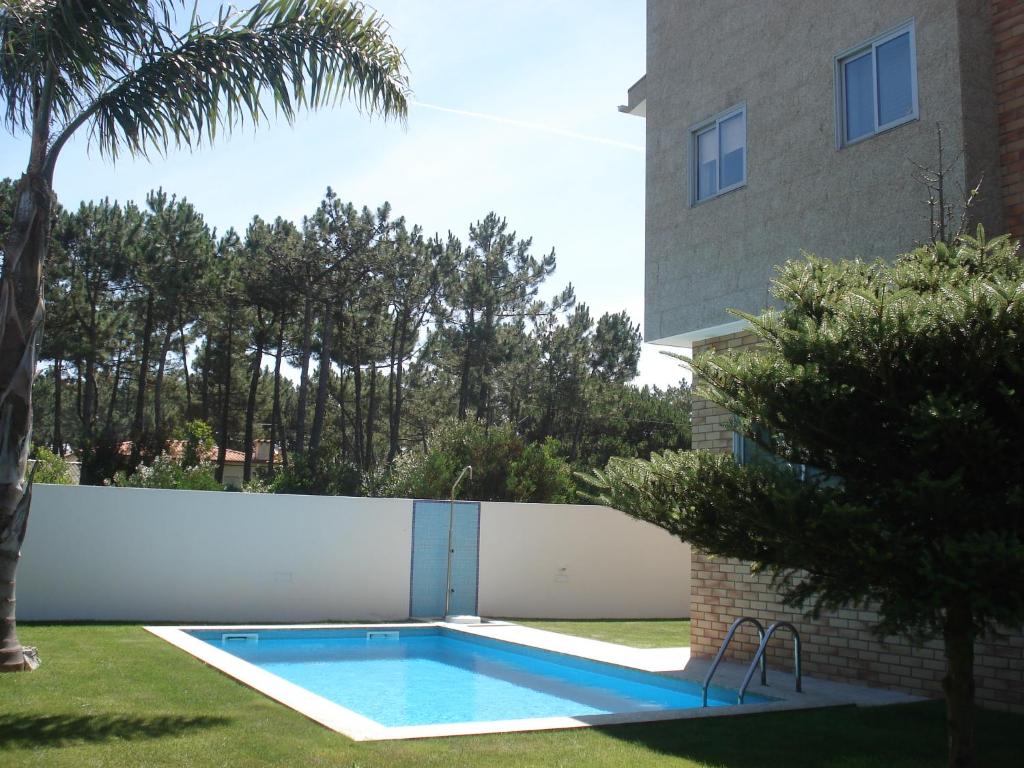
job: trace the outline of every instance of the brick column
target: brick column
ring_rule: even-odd
[[[995,90],[998,117],[1000,177],[1005,225],[1016,237],[1024,237],[1024,3],[1019,0],[992,0],[992,20]]]

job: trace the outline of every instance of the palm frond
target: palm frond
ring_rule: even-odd
[[[59,121],[68,122],[97,93],[101,83],[134,69],[140,59],[156,46],[170,27],[171,2],[161,2],[155,7],[147,0],[5,0],[0,7],[0,97],[5,103],[4,121],[10,131],[26,130],[31,126],[36,97],[45,82],[49,82],[52,92],[52,114]]]
[[[161,152],[171,145],[192,145],[215,138],[218,131],[265,118],[271,101],[276,112],[291,122],[299,108],[317,108],[346,98],[368,113],[405,118],[408,89],[402,54],[390,40],[384,20],[365,12],[361,5],[335,0],[263,0],[249,11],[208,23],[195,21],[187,32],[165,41],[163,50],[154,50],[139,66],[98,94],[90,105],[66,128],[55,144],[57,150],[69,134],[86,122],[102,153],[115,157],[121,150],[142,154],[154,148]]]

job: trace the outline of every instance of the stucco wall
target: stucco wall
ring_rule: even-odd
[[[412,500],[376,499],[41,485],[35,487],[29,528],[18,573],[18,616],[24,620],[212,621],[219,622],[406,619],[409,615]],[[529,617],[677,617],[689,615],[689,547],[659,529],[603,507],[483,503],[481,513],[479,608],[483,615]]]
[[[480,612],[489,616],[557,618],[633,618],[689,616],[690,549],[663,530],[609,508],[601,506],[485,503],[481,518]]]
[[[24,619],[85,619],[235,621],[313,621],[333,618],[394,619],[408,616],[412,504],[406,500],[317,497],[74,486],[37,486],[18,576],[18,615]]]
[[[915,162],[935,164],[937,121],[943,123],[950,158],[964,140],[963,107],[979,100],[961,98],[962,55],[975,62],[977,51],[961,51],[960,45],[982,46],[985,29],[960,23],[981,0],[863,0],[859,2],[779,0],[754,4],[740,0],[648,0],[645,338],[689,346],[680,335],[734,321],[727,308],[756,311],[768,302],[767,287],[773,266],[806,250],[828,257],[889,257],[928,237],[924,190],[912,177]],[[916,22],[919,119],[846,148],[836,149],[834,56],[913,17]],[[747,107],[747,186],[691,208],[688,199],[689,128],[742,101]],[[993,135],[994,109],[976,111],[969,131],[974,135]],[[951,171],[951,191],[964,183],[963,161]],[[971,167],[982,168],[992,159],[979,158]],[[992,154],[991,141],[981,149]]]

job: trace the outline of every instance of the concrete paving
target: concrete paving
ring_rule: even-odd
[[[590,639],[576,637],[504,622],[496,622],[470,626],[442,625],[470,633],[548,650],[668,675],[702,683],[710,664],[708,659],[691,659],[689,647],[641,649]],[[769,661],[766,686],[760,686],[760,675],[755,673],[747,692],[776,699],[772,707],[786,709],[846,705],[871,706],[915,702],[923,698],[898,692],[804,676],[802,680],[802,693],[795,692],[795,677],[791,673],[772,668]],[[712,683],[717,688],[737,690],[747,670],[747,665],[722,661]],[[705,714],[718,713],[714,710],[700,710]]]

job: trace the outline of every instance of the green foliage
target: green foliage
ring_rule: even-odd
[[[571,471],[565,460],[560,455],[561,445],[551,437],[540,443],[533,443],[524,446],[521,455],[509,464],[506,484],[510,498],[516,501],[531,502],[572,503],[575,499],[575,489]]]
[[[354,496],[359,495],[362,478],[358,467],[344,458],[340,450],[335,445],[324,445],[301,454],[293,455],[287,468],[277,473],[269,485],[270,492],[277,493],[315,495],[337,495]]]
[[[457,492],[459,498],[488,501],[564,502],[573,500],[575,491],[568,465],[557,454],[558,445],[555,441],[526,445],[509,425],[487,426],[475,420],[446,420],[428,438],[425,450],[408,452],[398,458],[384,490],[391,496],[440,499],[449,498],[456,478],[465,466],[473,466],[473,476],[464,479]]]
[[[783,265],[772,289],[785,308],[748,319],[761,344],[748,350],[702,355],[692,362],[705,396],[737,415],[739,428],[777,455],[779,463],[738,466],[729,457],[665,452],[648,462],[614,459],[591,479],[598,499],[657,524],[706,551],[753,561],[776,576],[790,603],[812,609],[868,602],[879,606],[882,631],[933,634],[952,631],[947,623],[959,615],[978,633],[999,624],[1018,626],[1024,619],[1024,456],[1018,445],[1024,429],[1024,366],[1024,267],[1017,245],[1003,237],[987,241],[982,231],[951,246],[940,242],[899,257],[894,263],[832,262],[812,256]],[[800,464],[818,469],[801,482]]]
[[[33,470],[33,482],[40,483],[70,485],[77,484],[70,467],[64,459],[43,446],[36,446],[33,452],[35,464]]]
[[[184,442],[181,463],[183,468],[195,467],[206,461],[211,451],[216,446],[212,426],[201,420],[189,420],[184,426],[181,438]]]
[[[223,491],[225,487],[215,479],[212,463],[206,462],[194,466],[184,467],[181,462],[164,453],[157,457],[150,466],[140,465],[131,476],[122,471],[115,475],[113,484],[122,487],[151,488],[185,490]]]
[[[190,202],[158,189],[147,195],[144,206],[102,200],[58,215],[47,273],[47,332],[40,354],[49,362],[35,383],[34,422],[38,442],[55,448],[69,444],[83,459],[82,483],[109,483],[116,472],[154,461],[170,435],[187,442],[183,464],[193,467],[217,442],[237,451],[259,438],[274,439],[276,473],[281,473],[281,442],[297,462],[275,485],[297,492],[376,493],[389,476],[392,459],[423,443],[439,423],[462,412],[487,424],[513,423],[526,446],[557,440],[557,452],[575,468],[603,466],[611,456],[647,457],[653,451],[689,446],[689,391],[684,387],[664,391],[631,386],[640,351],[638,330],[625,313],[604,314],[595,323],[570,286],[545,303],[535,297],[554,267],[554,255],[530,256],[530,240],[521,240],[494,214],[472,227],[467,254],[459,242],[424,238],[421,229],[393,216],[387,202],[373,210],[342,202],[331,189],[301,231],[288,221],[253,219],[242,238],[231,230],[218,239]],[[515,479],[518,496],[564,497],[555,489],[532,491]],[[288,363],[301,370],[297,386],[281,373]],[[301,459],[326,444],[336,453]],[[458,283],[463,268],[474,274],[471,286]],[[274,371],[261,366],[273,354]]]
[[[253,476],[249,481],[243,482],[242,488],[242,492],[247,493],[269,493],[273,492],[271,485],[265,478],[258,476]]]

